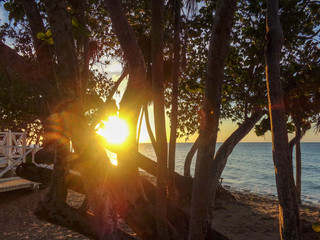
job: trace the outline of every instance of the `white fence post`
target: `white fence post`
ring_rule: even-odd
[[[12,156],[12,149],[8,147],[5,149],[7,149],[8,165],[8,166],[12,164],[12,162],[10,160]],[[7,142],[6,146],[12,146],[12,135],[11,130],[8,131]]]
[[[23,158],[23,162],[26,163],[26,153],[25,155],[26,151],[26,132],[23,132],[22,139],[22,155],[24,156]]]

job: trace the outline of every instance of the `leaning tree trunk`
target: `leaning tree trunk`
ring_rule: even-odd
[[[295,184],[296,188],[298,201],[299,205],[301,205],[301,148],[300,144],[301,140],[305,133],[306,129],[302,130],[298,120],[296,116],[292,115],[292,117],[295,127],[295,136],[289,143],[289,148],[291,161],[293,162],[293,149],[295,145],[295,153],[296,173],[296,180]]]
[[[180,5],[180,0],[174,0],[174,41],[173,45],[174,57],[173,71],[172,88],[171,114],[171,126],[170,130],[169,153],[169,157],[168,161],[169,171],[169,194],[171,198],[174,196],[174,191],[175,186],[174,182],[175,162],[176,145],[177,131],[177,126],[178,104],[178,89],[179,81],[180,59],[180,10],[181,12]]]
[[[219,165],[218,174],[219,178],[220,178],[229,156],[232,152],[234,148],[242,139],[242,138],[246,136],[258,121],[260,120],[264,113],[265,112],[260,109],[253,113],[251,117],[247,119],[240,125],[238,129],[231,134],[224,142],[220,147],[215,156],[215,161],[217,165],[218,167]],[[196,141],[193,145],[186,157],[184,167],[184,176],[189,177],[191,177],[190,172],[190,170],[192,159],[197,149],[198,137]]]
[[[189,235],[189,239],[200,240],[205,238],[208,227],[212,222],[213,207],[211,203],[215,193],[214,190],[218,184],[218,166],[215,166],[214,159],[215,148],[217,136],[219,120],[221,99],[222,86],[225,62],[229,45],[229,42],[233,19],[236,7],[236,0],[228,0],[224,1],[220,0],[217,4],[216,12],[211,36],[208,57],[206,80],[205,97],[203,107],[203,117],[200,123],[200,131],[199,142],[193,189],[191,207],[191,214]]]
[[[189,177],[191,177],[191,173],[190,172],[192,171],[190,171],[192,160],[198,148],[199,137],[198,137],[195,142],[194,142],[185,159],[184,166],[184,176]]]
[[[161,240],[169,239],[167,221],[167,177],[167,144],[165,120],[164,101],[163,56],[163,28],[164,0],[153,0],[152,3],[151,39],[152,53],[152,88],[154,108],[154,122],[155,126],[157,165],[158,165],[157,180],[156,204],[157,218],[157,223],[158,239]]]
[[[218,173],[218,177],[220,178],[225,166],[226,166],[227,160],[229,156],[232,152],[235,147],[250,131],[255,125],[262,117],[265,113],[266,112],[260,109],[253,113],[251,117],[246,119],[238,128],[238,129],[233,132],[224,142],[220,147],[217,152],[215,156],[215,162],[217,167]]]
[[[283,41],[283,36],[278,13],[278,0],[268,0],[267,15],[267,32],[266,36],[267,42],[265,54],[266,56],[266,73],[268,92],[268,97],[270,117],[272,137],[273,147],[273,158],[275,169],[276,183],[279,202],[279,223],[281,239],[287,240],[291,239],[302,239],[301,226],[298,202],[294,182],[292,164],[290,157],[286,124],[285,109],[282,92],[280,74],[280,58]]]

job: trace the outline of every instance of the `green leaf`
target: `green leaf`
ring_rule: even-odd
[[[48,38],[52,36],[52,34],[51,30],[47,30],[46,34],[45,32],[46,37],[48,37]]]
[[[53,45],[54,43],[54,42],[53,38],[50,38],[46,39],[46,41],[49,45]]]
[[[76,27],[80,26],[79,25],[79,23],[76,17],[72,17],[72,25]]]
[[[42,32],[38,32],[40,33],[37,33],[37,38],[40,40],[44,40],[46,36],[46,34]]]
[[[320,223],[316,223],[312,224],[312,229],[316,232],[320,232]]]

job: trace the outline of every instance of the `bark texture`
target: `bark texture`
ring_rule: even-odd
[[[46,0],[45,3],[48,15],[48,20],[51,27],[53,36],[54,44],[54,52],[57,59],[57,73],[58,89],[61,96],[69,100],[80,100],[81,91],[80,86],[80,77],[78,67],[78,63],[74,43],[70,18],[66,10],[67,6],[65,1],[52,1]]]
[[[37,61],[39,66],[39,70],[46,79],[46,81],[53,82],[54,70],[54,65],[52,61],[52,53],[49,44],[45,41],[37,38],[37,34],[41,32],[45,32],[45,28],[37,6],[34,0],[22,0],[21,3],[23,7],[27,17],[31,31],[32,35],[33,42],[37,57]]]
[[[278,197],[279,199],[279,223],[281,239],[287,240],[291,239],[302,239],[301,226],[299,210],[293,175],[292,164],[290,157],[286,124],[285,111],[280,75],[280,64],[281,50],[283,43],[283,36],[278,13],[278,0],[268,0],[267,15],[267,31],[266,36],[267,42],[265,54],[266,56],[266,73],[268,92],[268,97],[270,117],[272,137],[273,147],[273,157]]]
[[[157,164],[157,189],[156,196],[157,224],[158,239],[161,240],[169,239],[167,221],[167,146],[166,129],[165,125],[164,90],[163,82],[164,84],[163,63],[163,24],[164,4],[164,0],[152,0],[152,19],[151,24],[152,28],[151,33],[152,59],[152,88],[154,108],[154,120],[155,128]]]
[[[212,223],[212,215],[213,208],[211,205],[212,196],[214,196],[213,190],[218,183],[218,174],[217,167],[214,163],[214,155],[218,129],[220,110],[222,86],[225,62],[229,45],[230,34],[234,15],[236,7],[236,0],[228,0],[226,1],[218,1],[209,45],[206,79],[205,96],[203,107],[202,118],[200,124],[200,132],[196,166],[191,205],[191,214],[189,235],[189,239],[200,240],[205,238],[208,228]]]

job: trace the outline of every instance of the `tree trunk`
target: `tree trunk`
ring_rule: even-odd
[[[63,226],[90,237],[98,238],[96,229],[90,223],[94,222],[95,218],[91,215],[79,212],[80,209],[77,210],[63,205],[57,213],[56,208],[49,208],[49,211],[38,211],[38,216],[44,220]],[[175,230],[170,232],[170,239],[186,239],[188,230],[189,216],[188,211],[182,211],[180,202],[168,201],[167,205],[168,209],[168,219],[172,225],[171,228]],[[33,164],[25,163],[18,166],[17,173],[20,177],[31,180],[47,184],[50,183],[52,172],[52,170],[39,167]],[[87,192],[84,185],[83,177],[69,172],[66,177],[66,186],[73,190],[84,194]],[[143,177],[141,177],[143,187],[147,197],[151,202],[154,205],[156,201],[156,190],[155,186]],[[176,173],[177,185],[178,189],[186,190],[190,193],[192,189],[192,179],[184,177]],[[106,187],[110,189],[116,189],[120,186],[114,183],[118,183],[116,178],[119,168],[109,165],[107,166],[111,167],[107,181],[113,183],[111,186]],[[211,228],[207,235],[207,239],[219,239],[223,240],[227,239],[219,233]],[[235,199],[227,195],[231,193],[221,191],[219,191],[219,197],[223,197],[226,201]],[[156,225],[151,225],[150,224],[140,225],[137,232],[141,233],[147,229],[149,225],[152,226],[155,232]],[[135,218],[149,219],[141,211],[135,211]],[[157,170],[156,163],[148,159],[152,166],[150,171],[156,174]],[[136,230],[138,221],[128,221],[130,227]],[[156,234],[152,237],[146,238],[142,237],[142,239],[156,239]],[[47,216],[48,212],[55,213],[50,218]],[[95,178],[93,182],[97,181],[102,183],[101,179]],[[102,185],[98,185],[100,191],[103,191]],[[124,233],[117,231],[117,233],[123,235]],[[83,164],[88,166],[88,162]],[[97,176],[102,176],[99,174],[94,174]],[[111,201],[116,201],[112,197]],[[82,161],[79,158],[77,162]],[[119,195],[119,199],[123,196]],[[104,200],[108,201],[108,197]],[[138,236],[141,237],[140,233]]]
[[[45,30],[43,22],[36,4],[34,0],[22,0],[21,3],[23,7],[25,13],[27,17],[32,34],[32,38],[34,43],[34,47],[37,55],[37,60],[41,73],[45,76],[47,81],[53,83],[54,69],[54,65],[52,61],[52,53],[50,53],[50,46],[44,41],[37,38],[37,34],[40,32],[45,32]]]
[[[179,81],[180,59],[180,4],[180,0],[174,0],[174,44],[173,48],[174,54],[173,75],[172,88],[171,116],[170,140],[169,143],[169,183],[169,194],[172,198],[174,196],[175,188],[174,180],[175,164],[176,143],[177,127],[178,103],[178,89]]]
[[[152,3],[151,39],[152,53],[152,88],[154,108],[154,119],[155,125],[157,164],[158,168],[157,177],[156,207],[157,215],[157,223],[158,239],[163,240],[168,239],[167,212],[166,204],[167,200],[167,143],[165,121],[164,101],[163,72],[163,22],[164,4],[163,0],[153,0]]]
[[[301,204],[301,151],[300,140],[296,143],[295,147],[296,145],[295,157],[296,155],[296,184],[297,196],[299,204]]]
[[[82,68],[80,72],[81,79],[80,83],[82,92],[81,93],[81,99],[84,103],[85,101],[86,94],[87,90],[87,86],[89,77],[90,54],[89,43],[89,36],[86,34],[82,34],[79,45],[81,45],[83,49],[82,54]],[[81,27],[81,28],[85,30],[84,32],[88,32],[86,14],[86,9],[88,8],[86,0],[82,0],[72,3],[76,5],[77,10],[78,8],[79,16],[79,23]]]
[[[57,1],[52,1],[46,0],[45,5],[47,9],[48,16],[48,20],[52,30],[52,35],[54,42],[54,51],[57,58],[57,73],[58,89],[61,97],[66,98],[63,100],[71,101],[75,101],[80,100],[81,91],[80,87],[81,87],[79,71],[78,66],[78,62],[75,49],[70,18],[66,10],[66,5],[65,1],[61,0]],[[67,105],[66,101],[63,105]]]
[[[89,127],[83,117],[84,113],[82,98],[83,93],[72,30],[70,16],[68,15],[66,2],[62,1],[46,1],[45,4],[52,33],[54,42],[54,52],[57,59],[57,79],[58,89],[60,96],[60,102],[50,110],[52,114],[50,117],[51,130],[50,135],[51,139],[56,145],[55,160],[50,190],[45,199],[40,202],[37,209],[37,213],[40,218],[47,215],[49,219],[57,218],[65,216],[66,218],[70,217],[65,207],[67,184],[66,180],[69,170],[69,143],[72,139],[73,146],[76,151],[92,161],[89,163],[98,168],[93,170],[91,165],[85,164],[83,160],[77,163],[82,177],[86,179],[84,183],[84,188],[87,196],[92,206],[94,216],[90,224],[91,230],[100,238],[118,239],[118,230],[115,207],[110,200],[109,188],[106,187],[106,183],[102,181],[108,174],[107,167],[112,164],[107,161],[101,161],[101,158],[108,160],[106,154],[102,148],[92,144],[95,142],[90,135]],[[67,219],[66,224],[70,223]]]
[[[145,64],[143,56],[140,48],[136,38],[132,30],[129,25],[125,14],[121,4],[121,1],[117,0],[104,0],[105,4],[109,12],[112,23],[113,28],[118,39],[126,61],[128,65],[129,78],[127,88],[122,98],[120,105],[120,109],[121,113],[129,120],[130,127],[133,131],[136,127],[138,119],[142,105],[146,102],[145,95],[146,80],[145,71]],[[135,136],[131,136],[135,140]]]
[[[55,92],[57,87],[56,84],[54,64],[53,55],[53,48],[46,41],[38,39],[37,34],[41,32],[44,33],[46,32],[39,10],[35,1],[33,0],[22,0],[21,3],[28,20],[31,31],[32,38],[35,51],[37,56],[37,60],[38,68],[41,73],[44,77],[46,82],[48,82],[56,87],[49,90]],[[47,118],[50,113],[50,107],[55,105],[54,99],[46,98],[45,96],[50,95],[49,92],[45,93],[41,93],[45,98],[41,108],[40,117],[44,133],[43,136],[42,145],[44,148],[43,152],[49,152],[53,147],[46,137],[48,134]]]
[[[293,162],[293,147],[295,146],[295,153],[296,173],[296,180],[295,184],[296,188],[298,201],[299,205],[301,205],[301,150],[300,143],[302,138],[305,133],[305,131],[302,131],[298,119],[297,120],[296,116],[292,116],[293,121],[296,129],[295,133],[295,137],[289,142],[289,148],[291,161]]]
[[[211,200],[215,193],[213,190],[218,183],[218,166],[215,166],[213,159],[214,155],[218,129],[220,110],[222,86],[225,62],[229,45],[230,34],[234,15],[236,7],[236,0],[220,1],[217,2],[216,12],[211,35],[208,57],[206,80],[205,97],[203,107],[203,116],[200,123],[200,133],[194,182],[193,187],[191,207],[191,214],[189,235],[189,239],[200,240],[205,239],[208,227],[212,224],[213,205],[211,207]]]
[[[145,121],[148,134],[153,147],[155,151],[156,152],[157,152],[156,145],[156,141],[153,133],[151,127],[149,117],[148,106],[147,102],[143,107],[145,116]]]
[[[45,219],[84,233],[88,236],[97,238],[122,239],[116,224],[116,213],[124,218],[141,239],[156,239],[156,219],[155,208],[148,200],[144,193],[137,176],[138,170],[137,158],[132,153],[136,146],[134,142],[123,155],[118,167],[112,167],[103,148],[99,145],[96,137],[92,135],[87,124],[84,120],[81,102],[81,86],[71,27],[69,18],[64,1],[52,1],[46,0],[45,4],[48,10],[48,18],[52,31],[55,43],[54,48],[58,72],[57,77],[59,92],[54,96],[47,81],[38,74],[27,75],[35,69],[26,63],[19,55],[12,53],[11,49],[1,43],[0,48],[0,56],[8,54],[11,58],[1,59],[1,63],[7,64],[24,78],[37,85],[45,94],[46,98],[57,103],[51,111],[52,136],[56,145],[55,165],[53,171],[50,175],[52,179],[51,189],[46,197],[39,205],[37,212],[39,218]],[[111,0],[105,0],[110,10],[110,16],[115,27],[115,31],[118,36],[128,62],[130,77],[127,90],[121,104],[121,112],[127,115],[133,126],[145,99],[143,90],[145,82],[145,69],[142,54],[129,28],[119,1]],[[82,181],[84,191],[93,207],[94,215],[84,214],[84,219],[80,217],[84,213],[69,207],[65,203],[68,181],[70,154],[68,154],[68,144],[71,139],[80,156],[75,167],[86,181]],[[174,206],[174,214],[168,216],[170,223],[170,235],[174,240],[177,235],[186,238],[186,233],[189,219],[183,216],[189,216],[182,212]],[[211,228],[207,236],[208,240],[214,236],[214,232]],[[24,64],[18,65],[14,60],[20,61]],[[176,214],[181,212],[181,216]]]
[[[226,164],[229,156],[232,152],[235,146],[241,141],[243,137],[245,137],[255,125],[262,117],[265,113],[265,112],[260,109],[253,113],[251,117],[246,119],[238,128],[238,129],[231,134],[224,142],[220,147],[217,152],[215,156],[215,163],[218,169],[218,177],[220,178]]]
[[[268,97],[270,117],[272,137],[273,147],[273,158],[275,170],[277,190],[279,201],[279,223],[281,239],[302,239],[301,226],[299,210],[293,175],[292,162],[290,158],[285,113],[285,108],[282,93],[280,74],[280,58],[283,41],[283,36],[278,13],[278,0],[268,0],[267,15],[267,32],[266,36],[267,42],[265,54],[266,56],[266,75],[268,91]]]
[[[125,116],[130,125],[131,133],[129,141],[129,145],[127,149],[118,155],[118,170],[121,175],[118,181],[122,190],[114,194],[117,204],[120,214],[138,235],[143,239],[154,239],[156,236],[156,218],[154,214],[155,209],[148,200],[145,195],[140,181],[137,161],[133,153],[137,151],[137,145],[135,136],[137,123],[141,108],[146,102],[145,88],[146,84],[145,68],[144,59],[135,36],[128,23],[120,1],[114,0],[105,0],[112,22],[113,27],[125,56],[125,59],[128,64],[129,78],[127,87],[120,104],[120,114]],[[126,211],[120,210],[122,203],[127,206]]]
[[[184,176],[189,177],[191,177],[190,171],[192,160],[198,148],[199,137],[198,137],[192,146],[185,159],[184,168]]]

